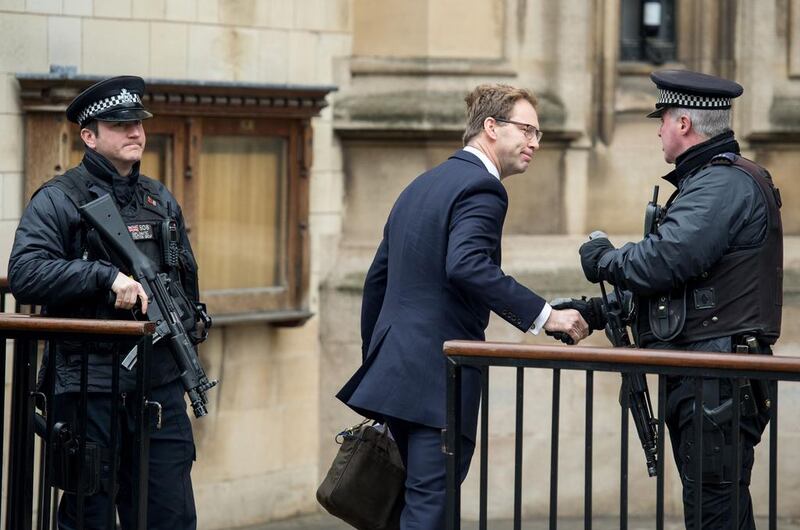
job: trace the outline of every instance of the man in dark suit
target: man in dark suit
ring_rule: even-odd
[[[545,300],[503,273],[500,267],[501,235],[509,198],[500,179],[526,170],[541,140],[535,97],[531,92],[505,85],[480,85],[466,97],[468,122],[464,137],[465,148],[456,152],[449,160],[417,177],[399,196],[385,225],[383,237],[365,281],[362,308],[362,366],[336,396],[360,414],[386,422],[397,442],[407,470],[405,507],[401,519],[401,529],[439,530],[444,527],[445,487],[445,458],[441,450],[441,430],[445,425],[446,366],[442,346],[449,339],[483,340],[491,310],[522,331],[536,334],[542,329],[569,334],[576,343],[588,334],[588,326],[576,310],[553,310]],[[462,479],[466,474],[474,448],[480,393],[479,371],[467,369],[463,372],[462,403],[464,431]]]

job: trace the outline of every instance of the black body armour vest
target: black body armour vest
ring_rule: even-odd
[[[181,314],[181,318],[187,331],[195,329],[194,305],[187,297],[181,285],[188,268],[194,265],[186,255],[186,250],[178,246],[177,221],[162,200],[159,188],[155,182],[143,176],[139,176],[134,196],[128,205],[118,209],[136,245],[158,268],[160,272],[168,274],[171,280],[170,291]],[[71,169],[45,183],[42,188],[52,186],[62,190],[77,208],[109,192],[101,182],[81,165]],[[111,351],[115,347],[115,343],[90,341],[64,342],[60,350],[68,365],[74,362],[69,358],[88,349],[90,356],[90,389],[95,386],[104,387],[103,379],[110,378]],[[117,310],[113,306],[113,294],[110,290],[87,299],[80,306],[56,307],[47,307],[50,315],[80,318],[133,320],[132,311]],[[123,263],[102,241],[98,233],[82,222],[81,237],[81,259],[89,261],[106,261],[118,267],[123,274],[130,274]],[[156,344],[151,360],[151,386],[158,386],[176,379],[180,372],[166,345]],[[121,385],[123,389],[135,383],[135,368],[131,371],[121,368]],[[124,351],[120,351],[122,359],[132,346],[123,344]],[[196,298],[198,293],[189,293]]]
[[[757,185],[765,202],[767,213],[766,237],[756,245],[731,247],[714,266],[679,289],[669,294],[640,298],[637,321],[641,348],[654,340],[684,343],[744,334],[754,334],[765,343],[774,344],[780,335],[782,310],[783,248],[782,224],[780,215],[781,199],[768,171],[751,161],[733,153],[724,153],[714,157],[709,164],[730,166],[750,176]]]

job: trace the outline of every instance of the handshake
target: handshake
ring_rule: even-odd
[[[602,299],[598,297],[588,298],[583,297],[579,299],[560,298],[550,302],[553,312],[544,327],[546,334],[569,345],[576,344],[595,330],[605,329],[607,322],[607,318],[603,308]],[[553,319],[553,325],[549,325]]]

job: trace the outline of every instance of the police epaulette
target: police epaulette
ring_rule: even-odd
[[[727,165],[729,166],[734,164],[736,157],[736,153],[727,152],[716,155],[711,159],[710,163],[713,165]]]

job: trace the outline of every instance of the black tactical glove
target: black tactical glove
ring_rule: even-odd
[[[574,340],[565,332],[551,332],[545,329],[545,334],[552,337],[556,340],[558,340],[568,345],[572,345],[575,344]]]
[[[582,266],[586,279],[593,283],[598,283],[600,280],[598,266],[600,259],[608,252],[615,249],[612,243],[606,237],[598,237],[585,243],[580,247],[579,252]]]
[[[571,299],[565,298],[553,300],[550,304],[556,310],[573,309],[578,311],[587,323],[591,333],[594,330],[604,330],[607,323],[607,318],[603,310],[602,299],[598,297],[589,298],[583,297],[580,299]]]

